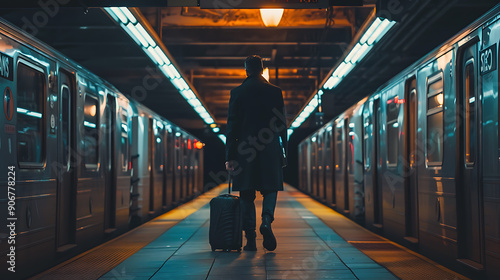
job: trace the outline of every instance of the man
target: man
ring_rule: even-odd
[[[263,236],[263,247],[272,252],[277,247],[276,240],[270,225],[273,221],[277,197],[277,191],[283,190],[283,174],[282,167],[286,166],[287,138],[287,130],[283,98],[281,89],[269,83],[263,76],[263,66],[262,59],[255,54],[246,58],[245,63],[247,77],[242,84],[231,91],[228,113],[226,140],[226,169],[233,174],[233,189],[240,192],[243,220],[243,227],[247,241],[244,251],[256,251],[256,214],[254,201],[256,189],[263,195],[262,220],[260,231]],[[283,148],[280,144],[280,136]]]

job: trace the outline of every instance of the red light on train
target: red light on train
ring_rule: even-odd
[[[131,162],[129,162],[129,170],[131,170]]]
[[[389,99],[387,102],[387,104],[391,104],[393,102],[396,104],[403,104],[405,103],[405,99],[399,99],[399,97],[397,96],[395,97],[393,98],[395,99]]]
[[[192,145],[191,140],[191,139],[188,139],[187,145],[189,150],[190,149],[192,148],[191,145],[192,147],[191,143]]]
[[[201,150],[203,148],[204,144],[202,142],[198,141],[196,143],[195,141],[194,147],[197,149]]]

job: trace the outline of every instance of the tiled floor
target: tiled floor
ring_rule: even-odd
[[[209,209],[207,204],[198,210],[104,275],[99,279],[234,279],[238,280],[253,279],[391,279],[398,279],[386,269],[375,262],[338,235],[285,190],[279,193],[275,220],[273,224],[273,229],[278,241],[278,248],[271,253],[262,248],[262,237],[258,232],[258,252],[212,252],[208,243],[209,221]],[[262,199],[256,201],[259,214]]]

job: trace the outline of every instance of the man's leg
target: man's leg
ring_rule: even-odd
[[[271,223],[274,219],[274,215],[277,201],[277,191],[260,191],[263,196],[263,197],[262,218],[266,214],[270,216],[271,218]]]
[[[277,191],[261,191],[261,193],[264,197],[262,211],[262,223],[260,229],[260,231],[264,238],[263,245],[267,250],[272,251],[276,248],[277,244],[276,239],[272,231],[271,224],[274,219],[274,215],[277,199]]]
[[[245,191],[240,191],[241,206],[243,223],[242,227],[245,232],[245,235],[247,240],[247,244],[244,248],[244,250],[249,251],[256,251],[256,245],[255,241],[256,237],[255,228],[256,230],[256,214],[254,201],[255,199],[255,190],[247,190]]]

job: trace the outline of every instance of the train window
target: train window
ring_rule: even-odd
[[[18,63],[18,76],[17,127],[17,152],[18,162],[20,167],[39,167],[43,166],[45,154],[44,120],[45,80],[45,76],[43,72],[28,66],[22,63]]]
[[[335,130],[336,144],[335,159],[336,157],[335,164],[336,170],[339,171],[342,169],[344,149],[343,140],[343,134],[344,136],[343,130],[343,126],[338,127],[338,125]]]
[[[129,167],[129,158],[128,154],[129,148],[128,149],[129,144],[128,137],[128,114],[127,110],[122,107],[120,107],[121,125],[121,139],[120,144],[122,164],[122,170],[123,172],[127,172]]]
[[[87,94],[85,97],[84,116],[84,148],[83,146],[85,167],[91,169],[96,169],[98,162],[98,132],[99,134],[98,126],[98,99],[95,97]]]
[[[426,145],[427,165],[430,166],[437,166],[442,164],[443,156],[443,105],[444,101],[443,94],[443,84],[442,73],[429,77],[427,89],[427,141]]]
[[[468,63],[465,70],[465,101],[466,105],[465,124],[465,134],[466,132],[465,142],[466,154],[465,152],[466,159],[466,163],[471,164],[475,163],[475,148],[476,124],[475,126],[476,118],[476,112],[475,108],[476,100],[475,86],[474,67],[474,63]]]
[[[399,100],[397,95],[395,97],[387,101],[387,129],[386,127],[387,135],[387,162],[388,166],[396,166],[398,161],[399,135],[399,127],[398,118],[400,110],[400,105]]]

